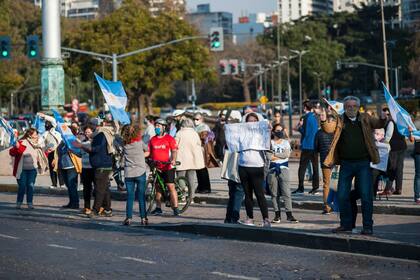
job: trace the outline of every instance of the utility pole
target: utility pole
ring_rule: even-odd
[[[389,83],[388,66],[387,53],[386,34],[385,26],[384,9],[384,1],[382,0],[380,0],[381,8],[382,29],[383,39],[383,47],[384,57],[385,75],[385,83],[389,91]]]
[[[280,26],[280,21],[281,23],[280,17],[281,13],[280,6],[280,0],[278,0],[277,3],[278,18],[277,25],[277,58],[280,64],[281,51],[280,48],[281,48],[280,43],[281,43],[280,38],[281,33]],[[279,66],[278,71],[278,98],[281,105],[282,99],[282,95],[281,97],[282,91],[282,73],[281,66]],[[281,114],[283,113],[281,112],[280,112]]]
[[[296,50],[289,50],[292,52],[298,55],[299,59],[299,112],[301,116],[303,112],[302,107],[302,56],[310,51],[304,50],[300,50],[302,51]]]

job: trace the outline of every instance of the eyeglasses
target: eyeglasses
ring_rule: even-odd
[[[197,118],[193,119],[196,121],[200,121],[202,119]]]

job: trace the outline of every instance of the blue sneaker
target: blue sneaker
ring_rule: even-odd
[[[151,215],[159,216],[163,214],[162,210],[160,209],[162,208],[158,208],[156,207],[151,213]]]
[[[174,216],[179,216],[180,214],[180,212],[178,208],[174,208],[176,209],[173,209],[173,212]]]

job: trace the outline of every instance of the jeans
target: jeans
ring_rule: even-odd
[[[57,179],[58,177],[59,185],[64,185],[64,184],[62,176],[58,171],[54,171],[54,166],[53,168],[52,164],[54,160],[54,152],[50,152],[48,155],[48,160],[50,176],[52,184],[52,186],[57,187]]]
[[[361,199],[363,222],[363,229],[372,229],[373,225],[373,221],[372,217],[373,213],[373,199],[372,176],[369,160],[351,161],[342,160],[340,169],[338,185],[338,198],[340,210],[340,222],[341,226],[347,229],[352,229],[353,216],[352,211],[350,194],[353,177],[357,183],[358,191]]]
[[[244,197],[244,193],[243,188],[241,184],[231,180],[228,180],[229,196],[226,212],[226,215],[225,222],[230,223],[237,223],[240,217],[240,210],[242,202]]]
[[[264,180],[264,167],[247,167],[239,166],[239,175],[244,189],[245,195],[245,206],[247,215],[249,219],[253,219],[253,191],[255,194],[260,210],[262,214],[263,219],[268,219],[268,209],[266,200],[264,194],[264,188],[263,184]]]
[[[146,187],[146,175],[145,173],[139,177],[125,178],[125,184],[127,191],[126,215],[126,217],[132,219],[133,205],[136,196],[139,203],[139,210],[141,218],[146,218],[146,199],[145,195]]]
[[[81,180],[83,185],[83,189],[84,207],[90,209],[91,207],[91,201],[92,193],[94,185],[94,169],[92,168],[84,168],[82,169]]]
[[[267,177],[267,178],[272,196],[272,200],[273,206],[275,212],[279,212],[281,203],[280,198],[283,197],[286,212],[292,212],[292,204],[290,188],[290,177],[288,168],[281,168],[279,174],[277,174],[271,170]]]
[[[110,182],[110,178],[112,174],[113,170],[100,169],[96,169],[95,172],[95,197],[93,209],[94,209],[97,214],[99,212],[101,207],[103,206],[106,211],[110,211],[111,209],[111,201]]]
[[[33,200],[34,186],[37,174],[36,168],[31,170],[22,170],[22,172],[20,176],[20,179],[17,179],[18,186],[17,203],[21,204],[23,201],[26,192],[26,196],[27,204],[33,204]]]
[[[77,189],[78,183],[78,174],[75,169],[76,168],[73,168],[69,169],[60,169],[60,173],[62,174],[64,182],[68,190],[69,202],[69,206],[77,208],[79,207],[79,198]]]
[[[312,189],[314,190],[319,188],[319,168],[318,153],[314,151],[304,150],[302,150],[301,153],[299,166],[298,173],[299,182],[298,185],[298,189],[303,191],[304,189],[304,179],[307,166],[311,161],[313,169],[312,185]]]
[[[414,155],[415,163],[415,169],[414,186],[414,199],[415,201],[420,199],[420,154],[416,154]]]

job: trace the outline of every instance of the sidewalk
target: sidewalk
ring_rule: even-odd
[[[178,217],[173,217],[169,208],[164,208],[164,216],[149,216],[149,229],[188,233],[237,240],[278,244],[315,249],[328,250],[420,260],[420,222],[418,216],[375,215],[374,236],[364,236],[357,234],[338,235],[330,232],[338,225],[338,215],[322,215],[310,210],[295,210],[294,215],[300,222],[296,224],[286,222],[284,211],[281,224],[274,224],[271,228],[261,228],[261,217],[260,212],[256,207],[254,213],[257,226],[253,227],[238,225],[229,225],[223,224],[226,210],[224,206],[218,205],[193,204],[185,213]],[[35,210],[15,210],[15,203],[16,195],[8,193],[0,193],[0,216],[16,219],[33,219],[42,223],[46,217],[54,217],[54,223],[66,223],[66,219],[82,224],[96,223],[106,226],[111,226],[120,232],[124,228],[121,223],[125,217],[125,202],[119,201],[113,201],[112,205],[113,211],[113,217],[107,218],[88,218],[77,210],[70,210],[59,208],[66,203],[68,198],[60,196],[36,196],[34,200]],[[137,202],[134,207],[134,216],[132,229],[134,233],[145,228],[139,226],[138,207]],[[361,218],[359,214],[357,225],[360,232]],[[245,217],[245,212],[242,208],[241,217]],[[271,210],[270,217],[274,216]]]
[[[413,215],[420,216],[420,206],[415,204],[413,198],[414,166],[414,161],[406,157],[404,171],[403,190],[402,195],[396,196],[390,196],[388,201],[384,198],[374,202],[374,214],[380,214],[405,215]],[[209,169],[211,181],[212,194],[201,194],[195,195],[194,201],[197,203],[202,203],[222,205],[227,205],[228,195],[227,181],[220,178],[220,168]],[[293,208],[313,210],[319,213],[322,209],[322,192],[317,195],[308,195],[307,192],[312,189],[311,182],[305,182],[305,195],[293,195]],[[38,176],[36,183],[36,193],[51,195],[67,195],[66,189],[49,189],[50,181],[49,176]],[[0,192],[16,192],[17,188],[16,179],[11,176],[0,176]],[[297,172],[298,168],[298,162],[290,162],[291,186],[291,190],[296,189],[298,184]],[[115,185],[111,187],[113,200],[125,200],[126,195],[125,192],[118,192]],[[271,200],[268,196],[269,207],[272,207]],[[322,181],[320,185],[322,189]]]

